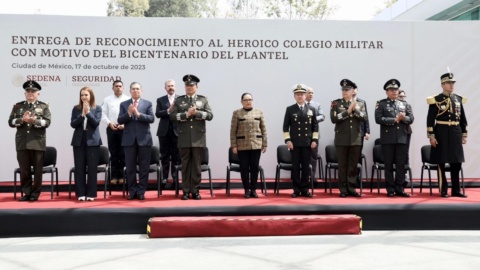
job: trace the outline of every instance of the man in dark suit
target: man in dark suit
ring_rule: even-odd
[[[136,198],[143,201],[145,198],[145,193],[148,181],[151,152],[151,147],[153,143],[150,128],[150,124],[154,122],[154,116],[151,102],[145,99],[141,99],[142,91],[141,85],[137,82],[133,82],[130,86],[130,92],[132,99],[125,101],[120,104],[120,111],[117,123],[124,125],[124,133],[122,139],[122,146],[124,147],[125,155],[126,173],[129,193],[128,200],[132,200]],[[139,180],[137,185],[136,174],[137,161],[139,169]]]
[[[376,123],[380,125],[380,141],[382,148],[382,152],[385,164],[385,174],[387,194],[388,197],[398,196],[405,197],[410,197],[410,195],[404,192],[405,170],[405,165],[407,150],[407,139],[408,125],[413,123],[414,119],[413,115],[407,103],[398,99],[398,92],[401,83],[395,79],[391,79],[386,82],[384,86],[387,95],[386,99],[381,100],[376,102],[375,117]],[[394,173],[393,164],[395,164],[395,180]]]
[[[293,93],[296,103],[290,106],[286,109],[283,125],[283,129],[285,142],[292,155],[292,168],[291,175],[293,186],[293,192],[291,197],[295,198],[299,196],[306,197],[313,197],[308,190],[308,178],[310,174],[309,170],[312,151],[318,146],[318,125],[316,117],[317,113],[316,108],[306,104],[306,85],[302,84],[294,85]]]
[[[441,76],[441,85],[443,92],[427,99],[429,106],[427,118],[427,133],[432,147],[430,159],[432,163],[438,164],[438,174],[440,186],[441,196],[445,198],[449,198],[448,191],[448,186],[445,171],[445,163],[450,163],[451,184],[452,182],[451,196],[456,197],[465,198],[468,196],[460,192],[459,178],[462,162],[465,161],[463,149],[463,144],[467,144],[467,121],[463,105],[468,99],[454,93],[454,86],[456,81],[452,73],[449,72]]]
[[[19,164],[22,190],[25,195],[19,201],[37,201],[41,193],[43,164],[46,147],[46,128],[48,128],[51,122],[51,115],[49,105],[43,102],[37,100],[40,94],[41,87],[37,82],[29,80],[23,84],[24,93],[26,100],[16,103],[13,107],[8,122],[10,127],[17,129],[15,143],[16,143],[17,159]],[[34,173],[34,178],[32,184],[31,167],[33,167]]]
[[[171,171],[172,177],[174,180],[176,177],[175,165],[180,164],[180,159],[178,145],[177,122],[170,120],[170,114],[173,109],[174,101],[177,96],[175,93],[175,81],[171,80],[167,80],[165,83],[165,89],[168,94],[157,99],[156,111],[155,116],[160,119],[158,126],[157,135],[159,139],[161,161],[163,170],[162,175],[162,185],[167,182],[169,171]]]
[[[362,139],[362,135],[361,128],[364,122],[368,120],[365,104],[361,101],[354,99],[353,95],[356,84],[347,79],[343,79],[340,83],[342,94],[342,98],[333,101],[331,105],[330,116],[331,120],[335,125],[335,137],[334,142],[338,160],[339,181],[340,197],[344,198],[348,196],[360,197],[355,188],[355,184],[358,174],[358,161],[361,155]]]
[[[170,115],[171,120],[178,123],[178,146],[180,149],[183,193],[182,200],[188,200],[191,193],[192,199],[200,200],[199,188],[201,180],[201,163],[203,156],[204,147],[206,147],[206,121],[212,120],[213,114],[206,97],[201,95],[196,94],[198,87],[197,85],[201,80],[194,75],[188,74],[183,77],[185,87],[186,95],[177,97],[174,103],[173,109]]]

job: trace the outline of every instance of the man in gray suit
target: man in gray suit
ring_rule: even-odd
[[[171,120],[178,123],[178,147],[180,148],[182,179],[183,193],[182,200],[188,200],[191,193],[193,199],[200,200],[199,188],[201,180],[201,163],[203,156],[204,147],[206,147],[206,121],[212,120],[213,116],[208,100],[205,96],[196,94],[198,87],[197,85],[201,80],[194,75],[189,74],[182,77],[185,84],[186,95],[177,97],[174,103],[173,109],[170,114]]]
[[[157,99],[156,111],[155,113],[156,117],[160,119],[158,126],[157,135],[159,139],[160,150],[162,169],[162,185],[167,182],[169,171],[171,171],[172,177],[174,180],[176,177],[175,165],[180,164],[180,160],[178,146],[177,122],[170,120],[170,114],[173,109],[174,101],[178,95],[175,94],[175,81],[171,80],[167,80],[165,83],[165,90],[167,94]]]
[[[25,196],[21,197],[19,201],[37,201],[41,193],[42,181],[42,172],[45,150],[46,152],[46,130],[49,126],[51,121],[51,115],[49,105],[38,100],[40,93],[41,87],[36,81],[27,81],[22,85],[25,92],[25,100],[17,103],[13,106],[8,122],[10,127],[17,129],[15,139],[17,155],[17,159],[19,164],[22,190]],[[31,167],[34,169],[34,180],[32,184]]]
[[[316,110],[316,116],[317,122],[318,124],[324,121],[325,119],[321,105],[317,102],[313,100],[314,91],[312,87],[307,87],[306,98],[305,102],[310,106],[314,107]],[[312,157],[310,161],[310,163],[312,166],[312,171],[314,176],[316,171],[318,155],[318,146],[314,149],[312,149]],[[318,132],[319,138],[320,140],[320,128],[318,128]],[[316,181],[316,178],[314,177],[315,181]]]
[[[150,128],[150,124],[154,122],[154,116],[151,102],[141,98],[142,92],[141,84],[134,82],[130,86],[130,93],[132,98],[120,104],[120,111],[117,123],[124,126],[124,130],[122,140],[122,146],[124,147],[125,155],[126,174],[129,193],[128,200],[132,200],[136,198],[140,200],[144,200],[148,180],[151,152],[151,147],[153,143]],[[139,181],[137,185],[136,176],[137,160],[139,169]]]

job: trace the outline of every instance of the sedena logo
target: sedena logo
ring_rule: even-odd
[[[19,74],[15,74],[14,76],[13,74],[11,81],[14,86],[22,86],[25,81],[25,77],[23,75]]]

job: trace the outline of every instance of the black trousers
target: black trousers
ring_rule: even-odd
[[[75,173],[74,172],[75,181],[75,189],[77,198],[84,196],[93,198],[97,197],[97,169],[99,158],[100,146],[88,146],[86,143],[85,131],[83,134],[81,146],[73,146]]]
[[[386,186],[387,192],[401,192],[404,190],[403,186],[405,179],[405,169],[407,150],[407,144],[382,144],[382,152],[385,164],[385,172]],[[393,166],[395,163],[395,175]]]
[[[459,176],[459,175],[461,168],[462,163],[449,163],[450,165],[450,171],[452,187],[452,194],[460,193]],[[441,193],[443,194],[447,194],[448,190],[448,185],[446,177],[445,168],[445,163],[441,164],[438,164],[438,175],[441,185]]]
[[[39,197],[41,192],[43,172],[42,174],[43,164],[45,151],[29,150],[21,150],[17,152],[17,160],[19,164],[20,171],[21,185],[23,193],[27,196],[35,198]],[[31,168],[33,167],[34,172],[33,175],[33,183],[32,181]]]
[[[120,179],[124,178],[124,174],[125,160],[123,147],[121,146],[123,134],[123,130],[114,131],[107,127],[106,131],[107,135],[109,152],[110,152],[111,172],[111,179]]]
[[[299,193],[303,192],[304,193],[308,192],[308,185],[309,181],[308,179],[310,174],[309,169],[312,148],[309,146],[303,147],[295,146],[291,152],[292,156],[292,167],[291,176],[293,185],[293,189],[294,193]]]
[[[313,158],[314,157],[318,156],[318,145],[316,148],[312,149],[312,155],[310,159],[310,164],[312,167],[312,174],[314,177],[314,179],[316,179],[315,175],[316,173],[316,169],[318,165],[318,160]],[[320,174],[319,177],[320,179]]]
[[[254,191],[256,190],[256,185],[258,180],[259,168],[259,162],[261,154],[261,149],[255,150],[244,150],[238,151],[238,155],[240,162],[240,167],[242,183],[245,190],[249,190]]]
[[[341,193],[356,193],[355,186],[358,175],[358,167],[357,167],[361,153],[362,145],[346,146],[335,145],[338,161],[339,185],[339,189]]]
[[[204,147],[188,147],[184,148],[180,148],[181,160],[182,181],[182,185],[184,193],[198,193],[199,188],[201,181],[201,163],[203,156]]]
[[[173,179],[177,178],[176,177],[175,165],[180,164],[180,156],[178,146],[178,138],[175,134],[170,124],[170,126],[165,136],[159,136],[160,154],[161,161],[162,167],[162,179],[168,179],[169,173],[170,171]]]
[[[145,193],[148,182],[149,170],[151,158],[151,146],[141,146],[136,142],[131,146],[124,146],[125,155],[126,173],[129,194],[133,196],[138,195],[144,195]],[[139,170],[138,175],[139,177],[138,184],[136,179],[137,167],[137,163]]]

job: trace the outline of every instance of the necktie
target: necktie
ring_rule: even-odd
[[[303,112],[303,106],[300,106],[300,111]]]
[[[134,107],[137,108],[138,106],[138,102],[136,99],[134,102]]]
[[[29,108],[30,110],[33,106],[33,104],[31,103],[29,103]]]

